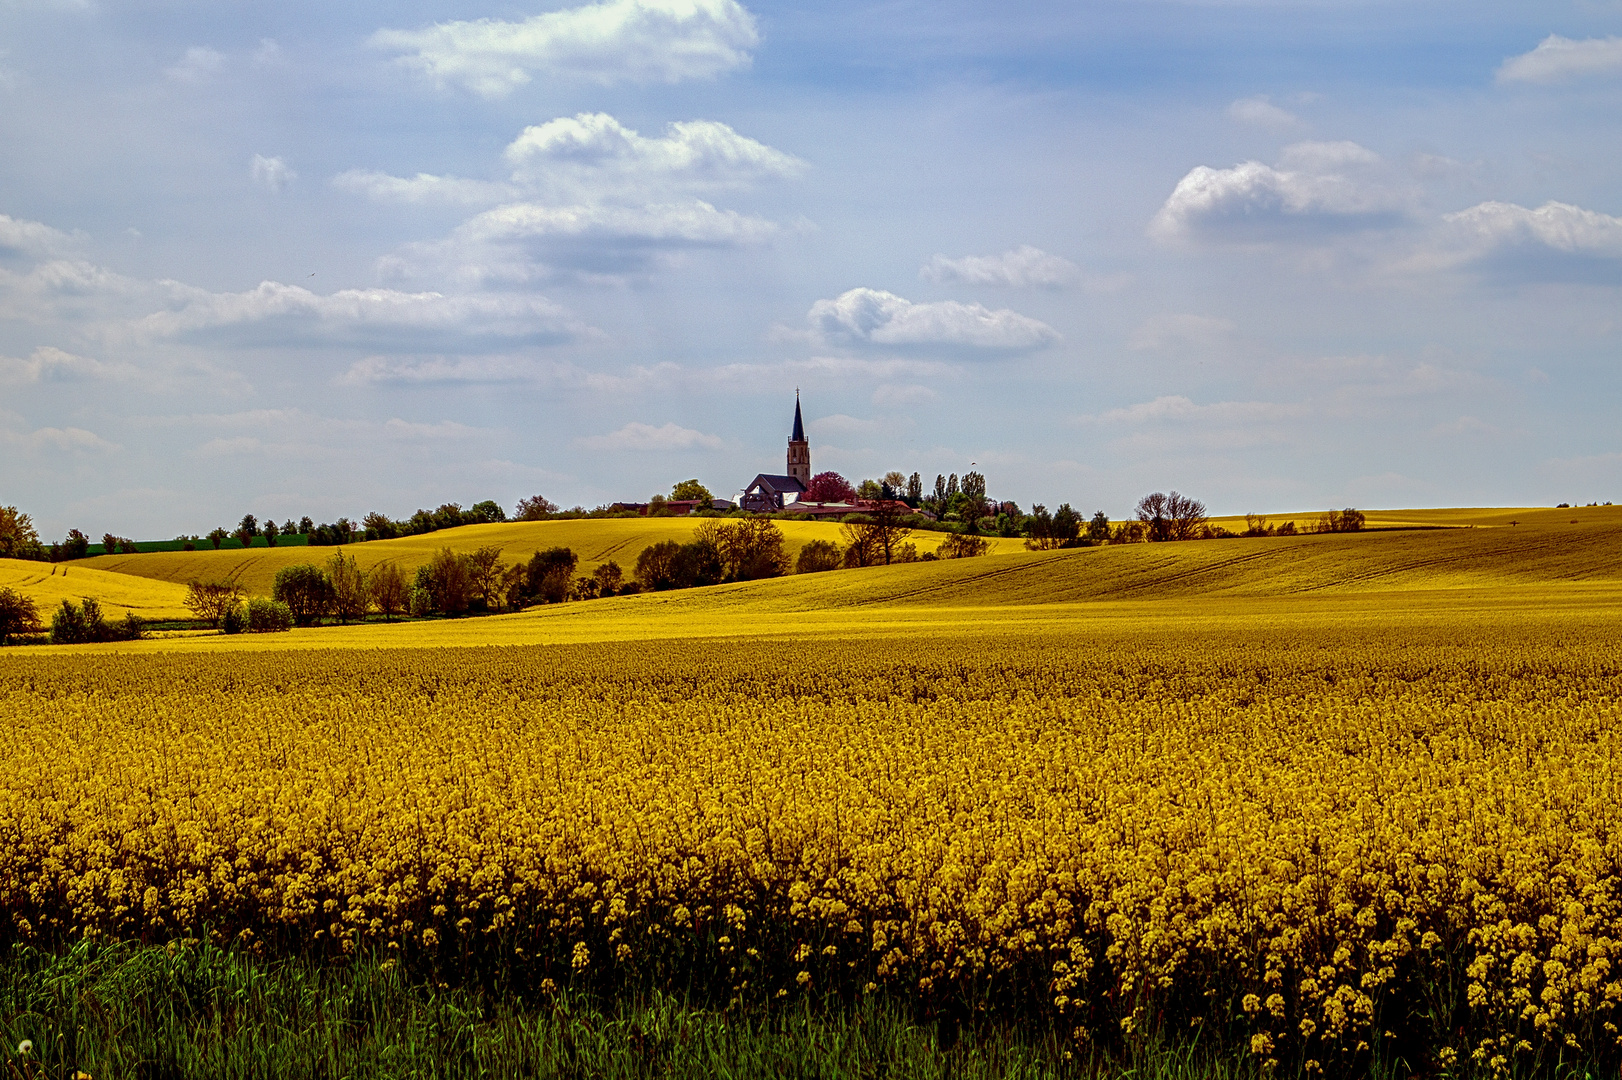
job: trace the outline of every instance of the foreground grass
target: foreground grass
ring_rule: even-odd
[[[819,1009],[800,1003],[782,1010],[730,1015],[655,993],[633,1002],[594,1004],[567,994],[534,997],[440,986],[408,978],[394,964],[367,959],[336,965],[298,959],[268,962],[203,944],[165,947],[81,944],[60,954],[16,946],[0,962],[0,1024],[10,1076],[119,1078],[342,1077],[897,1077],[1032,1078],[1098,1074],[1165,1078],[1247,1076],[1251,1071],[1241,1057],[1206,1053],[1196,1047],[1156,1049],[1123,1060],[1084,1062],[1070,1057],[1052,1032],[992,1028],[966,1032],[910,1016],[878,1000]],[[27,1057],[15,1054],[23,1039],[33,1044]]]

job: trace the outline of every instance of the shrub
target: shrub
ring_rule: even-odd
[[[298,564],[281,569],[275,576],[272,594],[273,598],[286,604],[291,611],[297,625],[310,625],[330,610],[333,602],[332,584],[320,568],[311,564]]]
[[[838,545],[829,540],[812,540],[802,547],[796,559],[795,572],[799,574],[822,572],[838,569],[842,565],[843,553]]]
[[[41,629],[36,605],[31,597],[7,587],[0,589],[0,645],[6,645],[11,637],[38,633]]]
[[[989,548],[989,541],[980,536],[964,533],[952,533],[943,538],[937,550],[937,557],[943,559],[951,559],[983,556]]]
[[[247,606],[247,628],[250,632],[257,633],[290,631],[294,623],[292,611],[287,604],[271,599],[257,597],[250,600]]]
[[[226,612],[237,607],[241,602],[244,591],[240,585],[232,581],[216,582],[203,582],[194,579],[188,583],[184,604],[196,618],[207,622],[212,626],[219,627]]]
[[[54,644],[79,644],[138,639],[144,635],[143,622],[130,611],[121,624],[108,624],[98,602],[92,598],[85,598],[81,606],[76,606],[69,600],[64,599],[61,606],[53,615],[49,640]]]
[[[247,620],[242,606],[238,603],[226,610],[220,619],[220,629],[223,634],[240,634],[247,628]]]

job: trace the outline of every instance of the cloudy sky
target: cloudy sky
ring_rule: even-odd
[[[73,527],[155,539],[258,517],[361,515],[542,493],[565,506],[644,497],[694,475],[722,495],[781,465],[796,386],[802,391],[817,471],[985,472],[993,496],[1123,514],[1147,490],[1177,488],[1221,511],[1622,501],[1622,3],[1617,0],[1057,0],[1012,4],[958,0],[610,0],[586,6],[410,0],[391,3],[0,0],[0,502],[30,510],[48,540]]]

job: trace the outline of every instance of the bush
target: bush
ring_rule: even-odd
[[[838,545],[829,540],[812,540],[802,547],[796,559],[795,572],[801,574],[830,571],[842,567],[843,553]]]
[[[257,633],[289,631],[295,623],[292,612],[287,604],[275,600],[258,597],[250,600],[247,607],[247,628],[250,632]]]
[[[247,628],[247,621],[242,605],[234,605],[225,611],[220,620],[220,629],[223,634],[240,634]]]
[[[61,606],[53,615],[49,640],[54,644],[80,644],[138,639],[144,635],[143,622],[130,611],[121,624],[108,624],[98,602],[92,598],[85,598],[81,607],[64,598]]]
[[[980,536],[964,533],[952,533],[943,538],[937,550],[937,557],[941,559],[954,559],[981,556],[985,554],[989,547],[989,541]]]
[[[227,611],[237,608],[242,600],[244,591],[240,585],[232,581],[216,582],[205,582],[193,580],[187,584],[187,594],[184,603],[197,619],[208,622],[212,626],[219,627]]]

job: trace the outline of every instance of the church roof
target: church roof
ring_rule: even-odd
[[[797,395],[793,427],[790,442],[804,442],[805,438],[798,396]]]
[[[776,492],[802,492],[808,489],[798,478],[786,475],[758,474],[754,480],[747,486],[746,491],[752,490],[759,486],[764,485]]]

